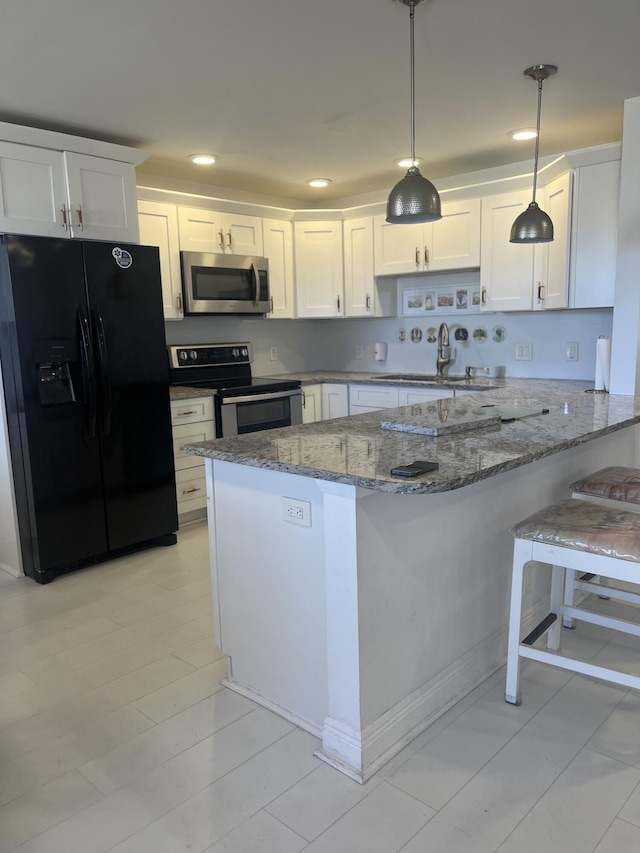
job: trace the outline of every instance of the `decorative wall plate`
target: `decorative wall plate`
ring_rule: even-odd
[[[473,330],[473,338],[475,342],[480,343],[487,341],[487,332],[485,328],[481,327],[477,327],[477,328]]]
[[[500,325],[494,327],[492,331],[492,337],[493,341],[498,343],[502,342],[506,339],[507,333],[505,327]]]
[[[422,331],[419,327],[414,327],[411,331],[410,336],[411,334],[411,341],[414,343],[420,343],[422,339]]]

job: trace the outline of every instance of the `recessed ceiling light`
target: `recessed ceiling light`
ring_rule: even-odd
[[[195,164],[202,165],[210,165],[216,162],[216,156],[211,154],[202,154],[194,154],[190,155],[189,159]]]
[[[537,134],[536,128],[520,128],[508,132],[507,135],[515,140],[529,140],[535,138]]]
[[[318,178],[314,179],[310,179],[305,182],[310,186],[316,188],[322,188],[328,186],[331,182],[331,180],[326,178]]]
[[[423,158],[415,157],[412,161],[411,157],[405,157],[393,161],[400,167],[405,168],[409,168],[413,166],[417,166],[423,162]]]

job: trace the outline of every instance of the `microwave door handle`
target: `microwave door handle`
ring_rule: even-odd
[[[254,306],[258,307],[259,302],[260,290],[260,281],[259,272],[256,263],[252,261],[251,266],[254,274],[255,284],[255,293]]]
[[[252,402],[259,402],[265,400],[269,400],[286,398],[301,395],[301,390],[300,388],[288,391],[283,391],[261,394],[252,394],[244,396],[232,397],[222,400],[222,405],[231,405],[239,403]]]

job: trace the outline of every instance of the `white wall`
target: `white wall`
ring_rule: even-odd
[[[465,366],[506,365],[506,376],[538,378],[562,378],[594,380],[596,339],[600,336],[611,337],[612,309],[593,310],[552,311],[536,313],[503,313],[460,315],[440,315],[429,318],[400,317],[384,319],[288,320],[243,319],[234,316],[193,318],[166,324],[167,344],[250,341],[254,356],[253,371],[255,376],[314,370],[336,370],[390,372],[435,372],[437,344],[426,341],[426,329],[443,321],[449,323],[455,355],[449,369],[452,374],[463,374]],[[515,343],[532,343],[532,361],[515,361]],[[377,341],[388,342],[388,358],[385,363],[373,360],[373,344]],[[566,362],[565,352],[566,342],[579,342],[579,358],[578,362]],[[505,327],[507,337],[500,344],[492,341],[492,330],[497,326]],[[465,343],[454,340],[454,331],[461,324],[468,330],[469,338]],[[473,341],[473,330],[477,328],[485,328],[489,337],[483,344]],[[418,345],[411,342],[410,332],[415,326],[421,329],[424,338]],[[406,342],[400,343],[397,338],[398,329],[406,330]],[[363,358],[355,359],[356,345],[363,345]],[[278,360],[269,359],[272,345],[277,348]]]

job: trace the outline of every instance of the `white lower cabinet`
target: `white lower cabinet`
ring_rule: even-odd
[[[322,388],[322,419],[325,420],[335,418],[349,416],[349,397],[347,384],[323,383]]]
[[[317,384],[305,385],[302,387],[303,423],[313,423],[322,420],[322,384],[318,383]]]
[[[213,400],[211,396],[174,400],[171,404],[174,457],[179,520],[183,522],[206,516],[206,490],[204,458],[183,453],[180,448],[186,444],[215,439]]]
[[[395,386],[383,385],[378,386],[374,385],[363,385],[349,384],[349,415],[375,411],[387,408],[394,408],[398,406],[399,389]]]
[[[454,392],[452,389],[444,388],[404,387],[398,389],[398,406],[413,405],[454,396]]]

